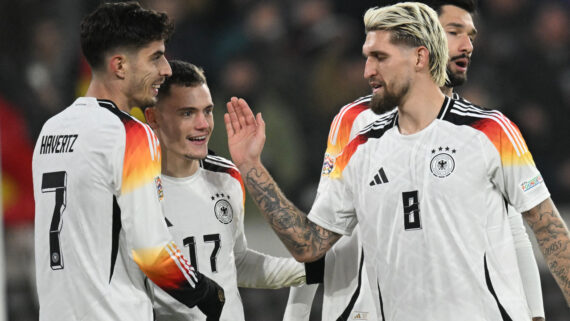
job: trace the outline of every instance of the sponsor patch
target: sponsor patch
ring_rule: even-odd
[[[157,194],[160,202],[161,201],[165,198],[164,197],[163,187],[160,177],[157,176],[155,179],[156,189],[157,187]]]
[[[521,182],[521,187],[524,193],[531,189],[543,183],[543,179],[541,175],[539,173],[539,175],[529,180],[522,183]]]
[[[324,176],[329,175],[332,171],[334,167],[335,161],[335,157],[329,154],[330,153],[325,153],[325,155],[322,170],[322,175]]]

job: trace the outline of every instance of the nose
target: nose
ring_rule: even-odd
[[[161,76],[168,77],[172,75],[172,70],[170,66],[170,65],[165,57],[162,57],[162,60],[160,65],[160,69],[159,71]]]
[[[195,126],[196,126],[196,129],[205,129],[209,127],[207,116],[202,112],[197,113],[197,114]]]
[[[365,79],[369,79],[376,75],[377,73],[377,71],[374,63],[370,57],[369,56],[366,60],[364,71],[364,77]]]
[[[471,54],[474,48],[473,43],[471,39],[468,35],[464,35],[461,41],[460,48],[459,48],[461,52],[469,54]]]

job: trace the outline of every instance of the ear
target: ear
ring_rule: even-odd
[[[415,51],[416,57],[416,62],[415,66],[417,71],[427,68],[429,71],[429,52],[427,48],[423,46],[421,46],[416,48],[416,53]]]
[[[115,54],[117,55],[113,55],[109,61],[109,67],[112,72],[120,79],[124,79],[126,74],[127,66],[126,61],[126,57],[125,55]]]
[[[157,114],[156,107],[149,107],[145,109],[144,114],[147,122],[150,127],[154,130],[158,129]]]

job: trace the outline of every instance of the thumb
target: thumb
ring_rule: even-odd
[[[262,116],[261,112],[256,115],[256,121],[259,127],[260,131],[264,133],[265,135],[265,123],[262,117]]]

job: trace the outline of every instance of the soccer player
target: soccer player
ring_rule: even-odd
[[[322,259],[314,263],[307,263],[307,272],[317,274],[312,278],[309,274],[308,279],[314,278],[323,283],[324,288],[322,314],[322,320],[335,320],[349,309],[355,319],[367,317],[376,320],[374,302],[367,299],[372,293],[365,281],[368,277],[364,268],[360,274],[362,245],[356,230],[351,236],[341,238]],[[472,17],[476,9],[476,0],[436,0],[429,4],[436,11],[447,36],[449,59],[447,66],[448,81],[441,89],[444,94],[455,99],[462,99],[452,89],[461,85],[467,80],[467,71],[474,47],[473,43],[477,33]],[[329,169],[330,159],[335,158],[349,141],[356,136],[363,127],[382,116],[374,114],[368,107],[371,95],[359,99],[343,107],[335,118],[331,127],[322,178],[319,186],[321,190],[330,180],[326,173]],[[514,240],[526,298],[534,320],[538,321],[544,318],[544,312],[539,273],[529,239],[520,215],[510,205],[508,211],[509,221]],[[316,291],[316,286],[291,287],[288,305],[285,312],[284,321],[309,320],[310,306]],[[380,184],[384,183],[384,177],[379,176]]]
[[[505,203],[513,205],[531,226],[547,262],[566,299],[570,303],[570,233],[557,211],[517,127],[500,112],[487,110],[473,105],[458,104],[440,91],[446,80],[445,68],[448,60],[447,39],[435,12],[424,4],[404,3],[368,10],[364,18],[367,35],[363,50],[366,59],[365,74],[373,90],[370,107],[373,112],[386,115],[363,129],[332,162],[329,185],[320,191],[308,217],[285,198],[259,159],[263,145],[265,125],[260,114],[255,117],[243,99],[231,98],[225,118],[232,158],[245,176],[246,185],[271,226],[298,261],[313,261],[321,257],[343,235],[349,235],[358,222],[366,264],[373,268],[381,316],[388,320],[454,320],[461,314],[473,319],[498,319],[529,320],[531,316],[524,298]]]
[[[35,257],[41,320],[153,320],[152,303],[147,294],[146,276],[181,303],[191,307],[197,306],[213,320],[218,320],[224,301],[224,291],[213,281],[200,274],[184,258],[173,241],[163,217],[160,203],[164,196],[160,175],[161,153],[157,138],[149,127],[129,116],[128,111],[135,106],[149,106],[155,103],[159,87],[172,71],[164,55],[166,41],[174,28],[165,14],[143,9],[135,2],[102,5],[82,20],[81,27],[81,44],[83,52],[93,71],[92,79],[85,97],[80,97],[70,106],[47,121],[42,129],[33,153],[33,173],[35,205]]]
[[[185,253],[189,254],[192,266],[221,285],[225,289],[226,301],[220,320],[244,320],[244,313],[238,287],[275,288],[304,284],[305,280],[304,266],[293,259],[273,257],[248,249],[244,231],[244,210],[245,192],[241,175],[236,167],[228,160],[208,152],[208,142],[214,128],[213,103],[203,70],[190,63],[179,61],[170,61],[172,75],[161,85],[156,106],[145,110],[146,119],[156,134],[161,144],[164,160],[162,164],[162,184],[166,197],[162,205],[169,230],[178,244],[183,244]],[[154,292],[157,320],[205,320],[204,314],[196,308],[191,309],[173,299],[164,291],[158,288]]]

